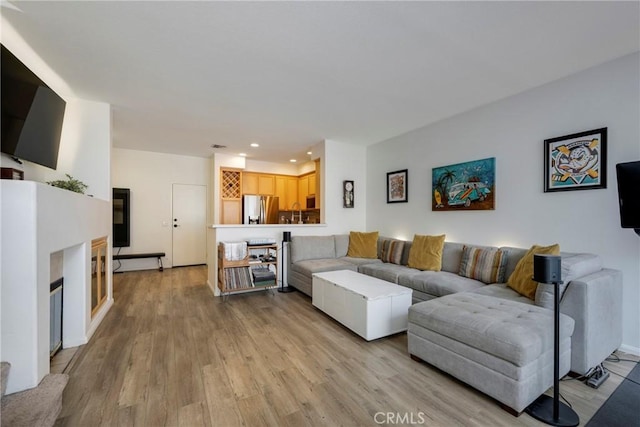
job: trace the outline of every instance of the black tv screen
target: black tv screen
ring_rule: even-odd
[[[618,186],[619,204],[621,224],[622,228],[629,228],[640,229],[640,161],[632,161],[634,162],[620,163],[616,165]]]
[[[30,70],[2,44],[1,49],[1,80],[0,84],[1,102],[1,151],[6,154],[51,168],[56,169],[63,120],[66,102],[52,90]]]
[[[130,247],[130,189],[118,188],[113,188],[112,205],[112,211],[113,231],[112,235],[113,247]]]

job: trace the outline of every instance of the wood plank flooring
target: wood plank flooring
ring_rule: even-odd
[[[543,425],[525,414],[516,418],[501,409],[495,401],[426,364],[414,361],[408,356],[406,333],[370,342],[365,341],[314,308],[309,298],[298,292],[286,294],[262,292],[230,296],[226,302],[214,297],[206,284],[206,267],[199,266],[158,271],[130,272],[114,275],[114,305],[89,343],[79,349],[68,371],[70,379],[63,396],[63,407],[56,426],[346,426],[374,426],[387,417],[376,413],[399,414],[389,424],[397,425],[460,426],[536,426]],[[562,393],[572,404],[584,425],[622,380],[618,375],[612,375],[599,390],[594,390],[577,381],[562,382]],[[633,364],[621,362],[614,367],[618,374],[627,375]]]

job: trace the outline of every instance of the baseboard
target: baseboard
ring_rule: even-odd
[[[109,310],[113,306],[114,302],[113,298],[108,298],[107,300],[96,314],[96,316],[92,320],[89,328],[86,335],[87,339],[87,343],[89,341],[96,330],[103,320]]]
[[[220,289],[216,286],[212,285],[210,280],[208,278],[207,280],[207,285],[209,285],[209,290],[210,288],[212,293],[213,291],[213,296],[216,297],[222,296],[220,294]]]
[[[157,262],[155,266],[140,266],[126,267],[122,266],[120,267],[114,268],[113,273],[135,272],[136,271],[149,271],[154,270],[158,271],[158,267]],[[173,266],[166,265],[164,265],[164,270],[173,268],[171,267]]]
[[[214,296],[219,296],[219,291],[217,287],[213,286],[211,282],[207,278],[207,284],[210,289],[212,292]]]
[[[63,349],[66,349],[80,346],[88,343],[88,339],[84,339],[86,340],[68,340],[63,343]]]
[[[68,348],[77,347],[88,343],[92,336],[95,332],[114,303],[114,301],[112,298],[108,298],[100,309],[96,314],[96,316],[92,319],[89,327],[85,335],[84,339],[80,338],[80,339],[71,340],[63,338],[63,348]]]
[[[621,351],[638,356],[640,356],[640,349],[639,347],[635,347],[623,344],[619,347],[620,352]]]

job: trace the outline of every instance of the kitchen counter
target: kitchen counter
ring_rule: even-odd
[[[320,224],[320,209],[302,209],[301,211],[295,210],[280,210],[278,214],[280,219],[280,224],[291,224],[291,222],[286,222],[291,220],[292,215],[294,215],[296,220],[299,218],[299,212],[303,219],[305,224]]]
[[[290,228],[295,227],[295,228],[318,227],[326,227],[328,224],[320,224],[316,223],[314,224],[212,224],[208,226],[208,228],[215,229],[230,229],[234,228],[245,229],[254,229],[277,228]]]

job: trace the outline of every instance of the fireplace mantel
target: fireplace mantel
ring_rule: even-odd
[[[12,393],[36,386],[49,371],[49,287],[50,253],[64,250],[64,261],[63,268],[65,280],[64,296],[65,304],[63,322],[63,347],[67,348],[85,344],[93,333],[112,304],[111,273],[107,275],[108,299],[102,310],[91,319],[90,298],[90,278],[91,240],[106,236],[111,241],[111,214],[110,201],[90,197],[31,181],[17,181],[1,180],[0,185],[1,207],[0,249],[1,334],[1,360],[11,362],[12,372],[7,385],[7,393]],[[111,272],[109,248],[107,255],[107,271]]]

